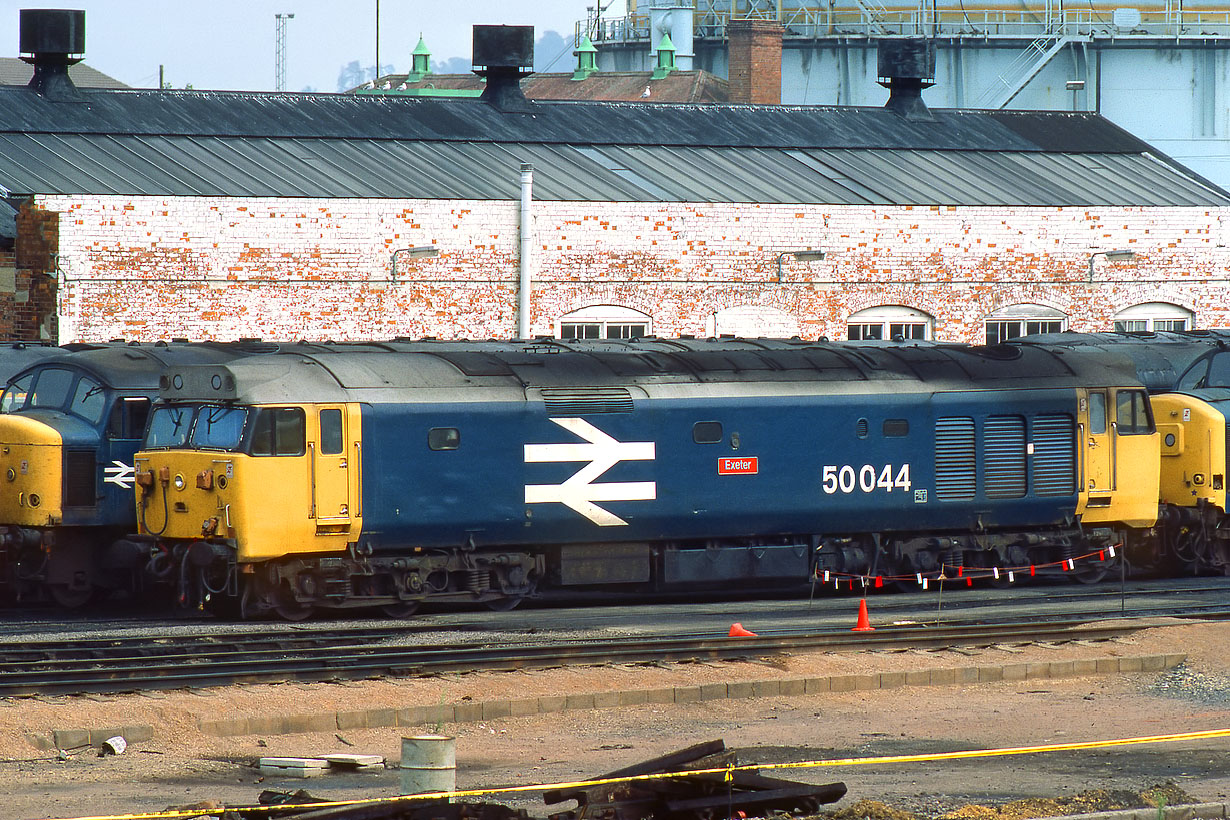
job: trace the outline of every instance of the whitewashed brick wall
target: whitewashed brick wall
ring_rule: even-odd
[[[776,333],[791,327],[805,338],[845,338],[845,319],[851,312],[888,303],[912,306],[935,316],[938,339],[978,342],[987,312],[1028,301],[1064,311],[1074,330],[1109,330],[1115,312],[1140,302],[1173,302],[1194,312],[1196,327],[1230,326],[1230,253],[1226,225],[1230,209],[1176,208],[1030,208],[535,202],[532,331],[550,335],[559,315],[592,304],[620,305],[648,313],[659,336],[704,335],[734,317],[744,332]],[[125,339],[385,339],[394,337],[507,338],[515,334],[519,204],[509,201],[43,196],[37,206],[60,213],[61,341]],[[438,258],[398,260],[398,282],[390,282],[393,250],[422,244],[439,247]],[[824,261],[782,260],[782,282],[776,282],[779,252],[806,248],[826,250]],[[1094,258],[1094,284],[1088,283],[1090,254],[1124,247],[1136,251],[1132,262]]]

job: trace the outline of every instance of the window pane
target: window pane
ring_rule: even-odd
[[[144,445],[148,448],[178,447],[185,444],[195,410],[193,407],[162,407],[155,410],[151,418]]]
[[[320,453],[327,455],[337,455],[343,452],[342,414],[340,409],[331,408],[321,410],[319,415],[320,431]]]
[[[1203,384],[1197,386],[1212,387],[1230,387],[1230,353],[1222,352],[1213,357],[1209,366],[1208,375]]]
[[[694,424],[693,431],[693,438],[695,443],[702,444],[710,444],[722,442],[723,436],[723,429],[720,422],[709,421],[711,422],[698,422]]]
[[[882,324],[861,323],[848,325],[848,340],[881,340],[883,337],[883,332],[884,328]]]
[[[192,433],[191,440],[193,446],[212,449],[233,449],[239,444],[247,414],[246,410],[236,408],[215,406],[206,406],[201,409]]]
[[[895,340],[899,339],[906,340],[916,339],[921,340],[926,338],[926,325],[919,323],[893,323],[889,325],[889,338]]]
[[[1187,319],[1156,319],[1154,322],[1154,331],[1182,331],[1187,329]]]
[[[42,370],[37,376],[29,406],[34,407],[62,408],[66,405],[73,376],[70,371],[52,368]]]
[[[600,339],[601,323],[563,323],[561,326],[561,339],[567,340],[584,339]]]
[[[428,440],[429,448],[434,451],[455,450],[459,448],[460,444],[460,434],[458,428],[433,428],[429,430]]]
[[[606,338],[611,339],[623,339],[640,338],[647,335],[647,326],[644,324],[607,324]]]
[[[1114,323],[1114,330],[1117,332],[1141,332],[1147,330],[1147,320],[1116,320]]]
[[[13,382],[5,391],[3,397],[0,401],[0,412],[11,412],[24,406],[29,393],[30,386],[34,377],[32,373]]]
[[[102,420],[106,396],[102,386],[90,379],[83,377],[79,381],[69,410],[94,424]]]
[[[1120,435],[1127,435],[1148,434],[1152,432],[1152,425],[1149,418],[1147,401],[1143,391],[1132,390],[1118,391],[1117,398],[1117,430]]]
[[[1090,434],[1104,434],[1107,429],[1106,402],[1105,394],[1100,392],[1090,392],[1088,398],[1088,409]]]

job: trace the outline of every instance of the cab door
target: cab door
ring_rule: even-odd
[[[1114,439],[1109,421],[1109,399],[1107,390],[1088,390],[1081,403],[1080,424],[1084,468],[1083,472],[1084,484],[1081,490],[1089,494],[1089,505],[1109,504],[1109,494],[1115,490]]]
[[[351,467],[346,450],[346,444],[349,440],[346,407],[342,405],[326,405],[316,407],[316,434],[308,444],[312,468],[312,509],[318,533],[347,533],[352,520]]]

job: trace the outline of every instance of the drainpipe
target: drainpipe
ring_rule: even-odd
[[[533,168],[530,163],[522,163],[520,168],[520,260],[518,302],[517,335],[519,339],[530,339],[530,307],[532,276],[531,242],[532,238],[532,217],[531,208],[532,202]]]

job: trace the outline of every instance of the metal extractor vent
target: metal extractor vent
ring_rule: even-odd
[[[622,387],[597,387],[591,388],[580,387],[576,388],[543,388],[541,392],[548,414],[554,416],[607,413],[621,413],[632,412],[634,408],[633,400],[629,389]]]

